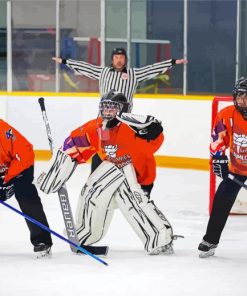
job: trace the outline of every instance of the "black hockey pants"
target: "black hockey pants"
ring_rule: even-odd
[[[228,178],[225,178],[220,184],[215,194],[212,210],[208,223],[206,233],[203,239],[209,243],[218,244],[222,232],[224,228],[231,209],[234,203],[241,188],[240,186]],[[247,177],[242,175],[232,174],[242,182],[246,181]]]
[[[93,156],[91,164],[91,173],[93,173],[96,169],[102,162],[101,158],[99,157],[97,153]]]
[[[22,172],[20,175],[15,178],[14,182],[15,196],[23,213],[38,221],[48,227],[49,227],[43,208],[42,204],[35,185],[32,184],[34,171],[34,167],[32,165],[31,167]],[[40,243],[44,243],[50,246],[52,245],[52,242],[50,233],[44,230],[35,224],[27,220],[26,221],[27,225],[30,231],[30,239],[32,244],[36,245]]]

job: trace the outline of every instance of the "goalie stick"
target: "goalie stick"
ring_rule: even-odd
[[[76,245],[80,245],[80,244],[75,228],[75,226],[71,209],[69,201],[68,192],[65,184],[63,184],[63,186],[58,190],[58,194],[61,208],[65,225],[66,231],[68,238],[71,241]],[[51,152],[53,153],[53,141],[50,127],[48,119],[44,102],[44,97],[43,99],[42,97],[38,99],[40,106],[43,118],[46,128],[47,135]],[[83,248],[92,253],[96,255],[106,255],[108,251],[108,247],[106,246],[82,246]],[[70,244],[71,251],[75,253],[78,253],[78,249],[74,245]]]

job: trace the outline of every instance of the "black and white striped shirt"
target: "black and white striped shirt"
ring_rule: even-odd
[[[99,89],[101,96],[108,92],[112,89],[123,93],[126,97],[132,109],[132,105],[133,97],[137,88],[138,84],[146,80],[151,79],[155,77],[160,74],[164,73],[175,64],[176,60],[172,59],[167,60],[162,62],[152,64],[144,67],[138,68],[126,68],[122,71],[117,71],[111,67],[105,67],[97,66],[86,62],[69,59],[63,61],[69,68],[73,70],[77,73],[85,76],[95,80],[99,80]]]

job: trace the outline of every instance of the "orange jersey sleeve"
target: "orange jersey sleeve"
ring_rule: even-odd
[[[31,143],[14,128],[4,121],[0,119],[0,172],[5,173],[4,181],[7,182],[20,174],[20,173],[34,164],[34,156],[33,147]]]
[[[227,130],[227,125],[228,123],[225,118],[225,110],[222,110],[217,116],[214,125],[213,130],[211,136],[210,151],[211,155],[220,156],[218,155],[223,155],[225,154],[225,150],[229,147],[229,138]]]
[[[64,151],[71,156],[71,157],[76,159],[78,163],[84,163],[92,157],[100,148],[99,140],[97,130],[98,121],[96,120],[92,120],[71,132],[70,136],[64,141],[63,147],[63,151]]]

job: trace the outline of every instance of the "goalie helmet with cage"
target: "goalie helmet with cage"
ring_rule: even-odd
[[[107,127],[109,128],[113,127],[118,124],[119,121],[116,119],[116,115],[118,115],[122,113],[123,112],[128,112],[129,106],[129,104],[124,94],[120,92],[113,90],[111,90],[102,97],[100,102],[99,109],[100,115],[103,119],[103,121],[107,122]]]
[[[236,83],[236,84],[233,91],[233,98],[234,104],[236,108],[242,115],[245,120],[247,120],[247,78],[243,77],[241,77]]]

